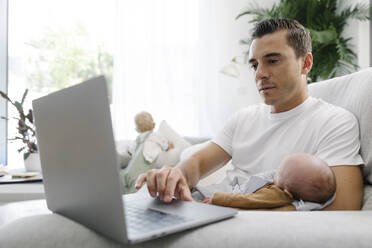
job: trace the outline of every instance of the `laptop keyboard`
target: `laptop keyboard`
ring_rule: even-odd
[[[175,225],[185,222],[186,218],[177,215],[166,213],[152,209],[144,209],[138,208],[134,206],[126,206],[125,209],[127,226],[129,235],[146,232],[158,229]]]

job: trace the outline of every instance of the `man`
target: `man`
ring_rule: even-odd
[[[229,171],[224,182],[228,183],[235,176],[247,176],[268,170],[276,169],[284,157],[289,154],[300,152],[311,154],[323,160],[329,164],[336,177],[336,200],[325,210],[357,210],[361,208],[363,193],[362,176],[360,166],[363,162],[359,154],[359,132],[356,118],[346,110],[308,96],[307,85],[307,75],[311,69],[313,61],[311,50],[311,39],[309,33],[297,21],[286,19],[268,19],[256,24],[251,39],[249,62],[254,71],[256,85],[265,104],[254,105],[237,112],[228,122],[220,134],[206,147],[178,165],[174,168],[164,167],[159,170],[153,170],[139,176],[136,185],[138,190],[146,180],[149,192],[152,197],[158,196],[165,202],[170,202],[173,196],[183,200],[192,200],[190,190],[202,178],[223,166],[232,158],[233,170]]]

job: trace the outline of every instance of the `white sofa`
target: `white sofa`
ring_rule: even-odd
[[[240,211],[236,217],[223,221],[136,245],[132,247],[275,247],[372,247],[372,187],[369,183],[372,183],[372,67],[346,76],[310,85],[310,94],[347,109],[353,113],[359,120],[361,136],[361,154],[366,163],[363,172],[365,181],[363,211],[343,211],[293,212],[251,211]],[[12,203],[0,207],[0,247],[8,248],[17,247],[126,247],[102,236],[75,222],[56,214],[52,214],[47,211],[44,200]]]

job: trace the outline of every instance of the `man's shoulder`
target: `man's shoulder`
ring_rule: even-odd
[[[356,118],[351,112],[346,109],[336,105],[327,102],[321,99],[312,97],[313,105],[312,110],[317,119],[324,119],[328,121],[333,120],[337,121],[340,120],[345,120],[354,121],[357,119]]]

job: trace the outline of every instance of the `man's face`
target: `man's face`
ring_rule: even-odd
[[[291,109],[302,103],[307,97],[307,91],[306,78],[307,72],[311,69],[312,61],[312,57],[310,53],[302,57],[297,58],[294,49],[288,45],[286,37],[288,30],[281,30],[271,34],[267,34],[252,41],[250,49],[249,58],[249,62],[254,71],[256,84],[258,90],[265,103],[271,106],[273,113],[283,112]]]

